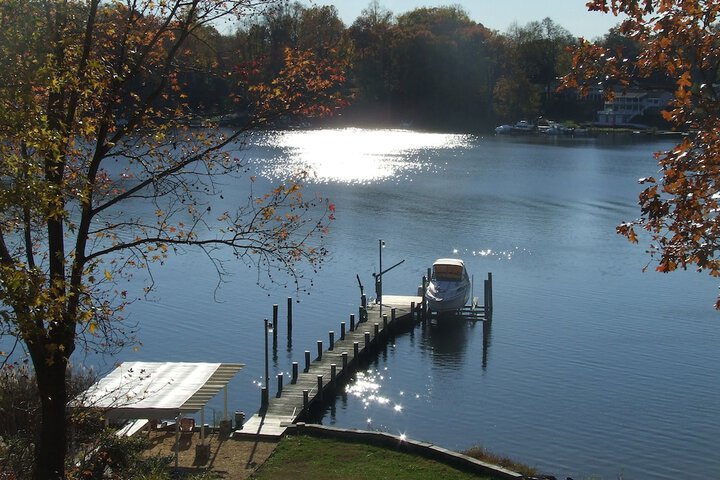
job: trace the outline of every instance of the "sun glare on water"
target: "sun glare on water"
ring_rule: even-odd
[[[272,146],[280,147],[284,153],[283,157],[268,168],[267,175],[274,178],[285,178],[299,171],[307,171],[316,182],[361,183],[370,183],[392,178],[402,177],[412,172],[428,168],[427,155],[426,151],[462,147],[468,144],[468,137],[463,135],[415,132],[406,130],[373,130],[349,128],[350,129],[335,129],[281,132],[271,140]]]

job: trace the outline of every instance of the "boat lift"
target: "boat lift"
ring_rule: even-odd
[[[470,304],[466,305],[459,309],[451,312],[443,312],[441,313],[429,311],[427,313],[430,318],[437,318],[441,316],[455,317],[462,320],[488,322],[492,320],[492,274],[488,273],[488,280],[484,280],[484,304],[480,304],[480,299],[474,295],[474,274],[471,278],[471,289]],[[423,286],[417,288],[419,296],[425,294],[422,292]]]
[[[372,275],[375,281],[376,303],[381,304],[382,302],[382,276],[386,273],[400,265],[406,261],[404,259],[392,266],[384,270],[380,271],[380,273],[373,273]]]

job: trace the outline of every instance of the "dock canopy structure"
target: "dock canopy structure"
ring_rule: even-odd
[[[245,364],[231,363],[148,362],[124,362],[72,401],[70,408],[90,408],[102,410],[107,420],[152,418],[157,419],[167,419],[198,412],[203,412],[205,404],[221,390],[225,387],[225,418],[227,418],[227,384],[242,368]]]

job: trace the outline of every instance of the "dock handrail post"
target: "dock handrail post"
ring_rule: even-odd
[[[292,322],[293,324],[292,315],[292,297],[288,297],[287,300],[287,326],[288,336],[291,336],[292,330]]]
[[[341,328],[340,338],[341,340],[345,340],[346,330],[346,324],[345,322],[341,322],[340,326]]]
[[[348,354],[345,350],[343,353],[342,351],[342,366],[343,372],[346,372],[348,364]]]
[[[283,379],[284,375],[282,372],[277,374],[277,391],[276,395],[279,399],[281,397],[283,386]]]
[[[323,398],[323,375],[317,375],[317,387],[318,391],[317,395],[321,402]]]
[[[277,343],[278,320],[278,304],[273,304],[272,308],[273,308],[272,326],[273,330],[273,344],[276,345]]]
[[[322,340],[317,340],[317,350],[318,356],[317,354],[317,359],[319,362],[322,358],[323,347],[323,343]]]
[[[298,362],[292,362],[292,376],[291,383],[294,384],[297,382],[298,376],[299,367]]]
[[[334,335],[334,331],[329,331],[328,336],[329,334],[329,345],[328,350],[332,351],[334,348],[334,342],[335,344]]]
[[[303,391],[303,409],[306,410],[308,409],[309,403],[309,390],[305,389]]]
[[[355,330],[355,316],[354,314],[350,314],[350,330],[351,332]]]
[[[304,352],[305,364],[304,372],[306,373],[309,372],[310,364],[310,352],[309,350],[305,350]]]

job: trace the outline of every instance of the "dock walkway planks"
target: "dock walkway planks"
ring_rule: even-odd
[[[367,321],[355,325],[355,330],[346,330],[344,340],[338,332],[332,351],[328,348],[322,352],[322,358],[311,361],[308,371],[304,371],[304,363],[299,364],[301,369],[296,382],[283,385],[281,395],[270,396],[268,406],[249,418],[241,430],[237,430],[233,433],[234,437],[250,436],[279,437],[283,435],[287,425],[294,422],[303,413],[305,406],[305,395],[303,391],[308,390],[308,405],[315,401],[321,401],[324,394],[333,394],[324,391],[331,388],[333,368],[335,372],[335,381],[352,374],[356,369],[360,359],[355,357],[354,343],[358,342],[358,356],[362,357],[368,354],[370,350],[379,348],[389,338],[389,334],[397,323],[406,321],[412,318],[412,305],[420,306],[423,297],[385,295],[382,302],[382,317],[380,306],[375,304],[369,304],[367,310]],[[347,353],[346,368],[343,367],[343,352]],[[388,316],[388,323],[385,327],[383,316]],[[392,312],[394,308],[395,314],[393,319]],[[317,380],[322,375],[322,381]]]

